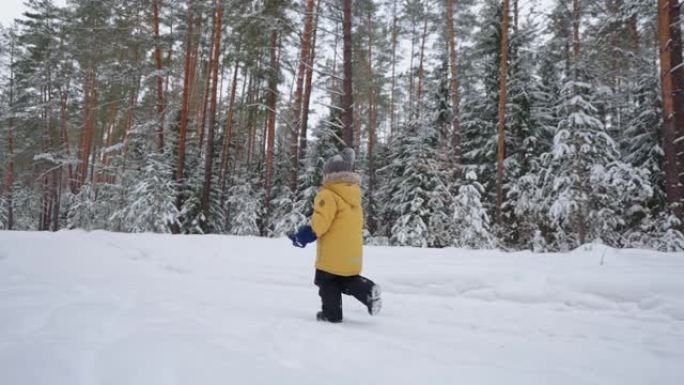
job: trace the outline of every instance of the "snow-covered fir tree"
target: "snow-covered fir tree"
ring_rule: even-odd
[[[563,250],[575,247],[585,242],[600,238],[611,245],[619,245],[620,235],[625,223],[621,215],[625,209],[644,202],[653,194],[647,176],[620,160],[618,146],[608,134],[600,120],[595,117],[597,110],[592,104],[592,84],[571,80],[564,85],[559,108],[564,116],[554,137],[554,143],[551,151],[542,155],[545,169],[541,173],[544,199],[551,225],[554,229],[554,246]]]
[[[243,174],[235,175],[230,183],[228,191],[228,198],[226,202],[226,211],[228,218],[228,233],[235,235],[252,236],[257,236],[260,234],[259,223],[259,219],[262,214],[262,208],[261,197],[258,192],[254,187],[255,183],[254,178],[248,171]]]
[[[537,176],[541,169],[540,155],[550,149],[557,122],[554,111],[557,93],[553,76],[556,64],[552,58],[535,54],[532,45],[537,35],[536,26],[529,20],[513,33],[511,48],[512,62],[510,68],[511,72],[508,85],[509,97],[507,105],[507,124],[505,170],[506,180],[504,186],[506,195],[503,203],[505,226],[502,232],[502,243],[508,247],[519,248],[531,247],[533,241],[543,225],[541,209],[542,192],[537,188]]]
[[[403,128],[395,146],[393,146],[389,156],[389,163],[386,167],[389,177],[383,194],[386,198],[385,217],[391,220],[390,237],[391,244],[395,245],[421,247],[430,246],[444,246],[444,233],[450,233],[450,228],[440,219],[446,219],[450,208],[448,203],[449,191],[443,169],[444,165],[439,162],[437,145],[438,131],[435,126],[429,123],[427,118],[417,117]]]
[[[307,217],[305,213],[300,211],[301,206],[297,205],[296,192],[291,190],[289,185],[290,179],[288,157],[278,156],[278,160],[273,180],[272,195],[270,202],[270,209],[267,220],[267,229],[269,236],[282,236],[295,230],[300,226],[307,222]]]
[[[491,231],[490,219],[482,203],[483,186],[477,180],[477,175],[472,171],[468,171],[465,176],[463,185],[459,188],[458,195],[454,201],[453,214],[453,218],[455,234],[453,241],[453,245],[457,247],[478,248],[492,248],[495,243],[495,238]]]
[[[171,177],[172,172],[164,155],[152,153],[147,156],[136,182],[128,192],[126,207],[122,213],[123,221],[126,231],[135,232],[159,232],[166,233],[171,232],[171,226],[178,223],[178,210],[174,202],[176,187]]]

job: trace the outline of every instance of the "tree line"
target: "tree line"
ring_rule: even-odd
[[[357,151],[357,171],[362,175],[367,243],[429,247],[499,247],[507,249],[566,250],[597,240],[613,246],[684,250],[684,67],[682,63],[681,4],[676,0],[556,0],[548,10],[533,3],[524,9],[517,0],[101,0],[70,0],[62,7],[49,0],[29,0],[24,15],[1,31],[0,66],[0,228],[24,230],[95,229],[129,232],[209,233],[280,236],[308,220],[325,160],[347,145]]]

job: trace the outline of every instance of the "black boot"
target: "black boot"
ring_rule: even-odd
[[[332,320],[332,321],[327,318],[322,311],[319,311],[316,315],[316,317],[317,321],[335,323],[340,323],[343,321],[341,320]]]

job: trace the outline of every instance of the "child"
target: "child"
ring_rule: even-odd
[[[309,226],[301,227],[297,233],[288,235],[295,246],[302,247],[317,240],[317,251],[316,270],[314,284],[319,287],[319,292],[322,302],[322,311],[317,313],[317,320],[337,323],[343,320],[341,294],[351,295],[364,304],[371,315],[377,314],[381,309],[380,288],[370,280],[359,275],[362,269],[363,225],[363,213],[361,201],[360,176],[353,172],[355,154],[351,148],[346,148],[341,155],[336,155],[325,162],[323,184],[314,201],[314,212]]]

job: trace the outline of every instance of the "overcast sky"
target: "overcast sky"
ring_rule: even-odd
[[[0,23],[4,26],[9,26],[12,20],[20,16],[24,8],[23,4],[23,0],[4,0],[2,6],[2,10],[0,13]]]
[[[20,17],[23,12],[25,8],[24,4],[24,0],[0,0],[3,3],[0,6],[0,23],[4,26],[9,26],[15,18]],[[62,5],[66,4],[66,0],[54,0],[55,4]]]

